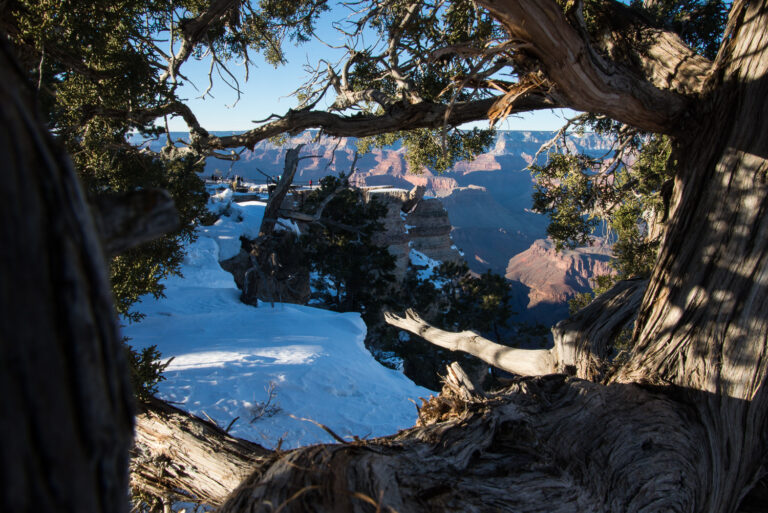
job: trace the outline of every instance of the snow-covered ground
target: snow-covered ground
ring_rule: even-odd
[[[433,278],[434,271],[443,264],[441,261],[432,259],[423,253],[412,248],[410,248],[409,254],[410,264],[420,269],[417,273],[419,280],[423,281],[430,280],[439,288],[443,286],[444,284]]]
[[[284,304],[261,304],[258,308],[241,303],[233,278],[219,266],[218,261],[237,254],[240,234],[253,235],[258,228],[265,205],[259,201],[230,205],[231,197],[225,196],[211,201],[210,208],[229,213],[212,226],[200,228],[198,241],[190,245],[183,266],[183,278],[174,277],[166,281],[166,298],[158,300],[146,297],[137,309],[147,316],[142,322],[125,326],[123,332],[134,347],[157,346],[165,358],[173,358],[165,373],[166,379],[159,387],[160,396],[203,418],[208,416],[225,428],[237,417],[230,433],[273,448],[281,437],[285,448],[333,440],[326,432],[304,418],[324,424],[343,437],[369,437],[390,434],[414,424],[417,413],[411,399],[428,396],[429,390],[417,386],[402,374],[378,364],[363,345],[366,328],[358,313],[342,314],[303,306]],[[251,422],[268,399],[270,387],[274,389],[274,396],[267,414]]]

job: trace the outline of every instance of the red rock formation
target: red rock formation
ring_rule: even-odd
[[[527,309],[531,309],[542,304],[564,304],[577,293],[591,290],[592,286],[590,279],[596,276],[614,273],[608,263],[610,256],[610,249],[603,244],[572,250],[565,249],[557,253],[553,242],[547,239],[539,239],[532,244],[529,249],[515,256],[509,260],[505,275],[507,279],[519,282],[529,288]]]

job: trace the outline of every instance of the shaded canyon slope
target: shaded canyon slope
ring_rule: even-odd
[[[575,293],[591,290],[590,277],[613,273],[609,263],[611,252],[607,245],[598,243],[590,247],[556,251],[553,243],[547,239],[538,239],[528,249],[510,258],[504,276],[514,284],[515,302],[514,308],[519,312],[525,312],[524,317],[527,321],[550,325],[568,316],[568,301]]]
[[[427,195],[439,198],[447,211],[452,225],[451,237],[473,271],[480,273],[490,270],[504,275],[514,283],[515,307],[520,321],[550,324],[567,316],[567,300],[576,293],[590,290],[590,277],[611,272],[607,265],[609,250],[602,246],[558,253],[546,239],[547,218],[531,211],[533,179],[528,169],[541,145],[554,137],[552,132],[530,131],[499,131],[495,142],[487,152],[471,162],[461,162],[448,172],[438,175],[424,168],[415,174],[407,166],[404,149],[398,145],[377,149],[359,157],[352,182],[362,186],[388,186],[409,189],[416,185],[425,186]],[[204,174],[231,177],[236,175],[258,183],[265,181],[263,173],[273,176],[281,175],[285,149],[300,143],[306,144],[301,154],[312,157],[302,160],[295,181],[300,184],[315,183],[328,174],[349,173],[356,149],[356,141],[350,138],[333,139],[319,136],[316,131],[308,131],[288,139],[281,147],[269,141],[258,142],[253,152],[244,151],[241,160],[233,163],[209,159]],[[571,135],[569,142],[573,149],[597,156],[609,150],[609,140],[595,134]]]

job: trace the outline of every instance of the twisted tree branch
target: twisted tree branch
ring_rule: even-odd
[[[668,133],[674,132],[675,122],[689,106],[689,99],[674,90],[696,91],[704,81],[709,67],[675,36],[658,30],[645,57],[648,61],[641,75],[598,52],[591,44],[585,31],[576,30],[555,0],[478,0],[479,4],[488,9],[506,28],[511,38],[531,44],[523,53],[542,66],[548,79],[556,84],[555,98],[562,104],[578,110],[605,114],[612,118],[649,131]],[[669,69],[685,69],[687,75],[671,79],[667,76]]]

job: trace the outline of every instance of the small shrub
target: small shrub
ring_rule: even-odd
[[[578,293],[572,298],[568,301],[569,309],[569,315],[573,316],[573,315],[590,304],[594,298],[593,292],[584,292],[582,293]]]
[[[253,423],[262,418],[268,418],[273,416],[280,412],[281,408],[276,401],[278,387],[276,381],[270,381],[269,384],[265,388],[267,395],[266,401],[258,401],[248,409],[252,417],[249,423]]]
[[[131,380],[134,390],[135,397],[140,401],[146,401],[152,396],[157,393],[157,385],[161,382],[165,380],[163,373],[172,360],[172,358],[165,362],[160,361],[161,354],[155,345],[150,346],[139,350],[135,349],[126,343]]]

